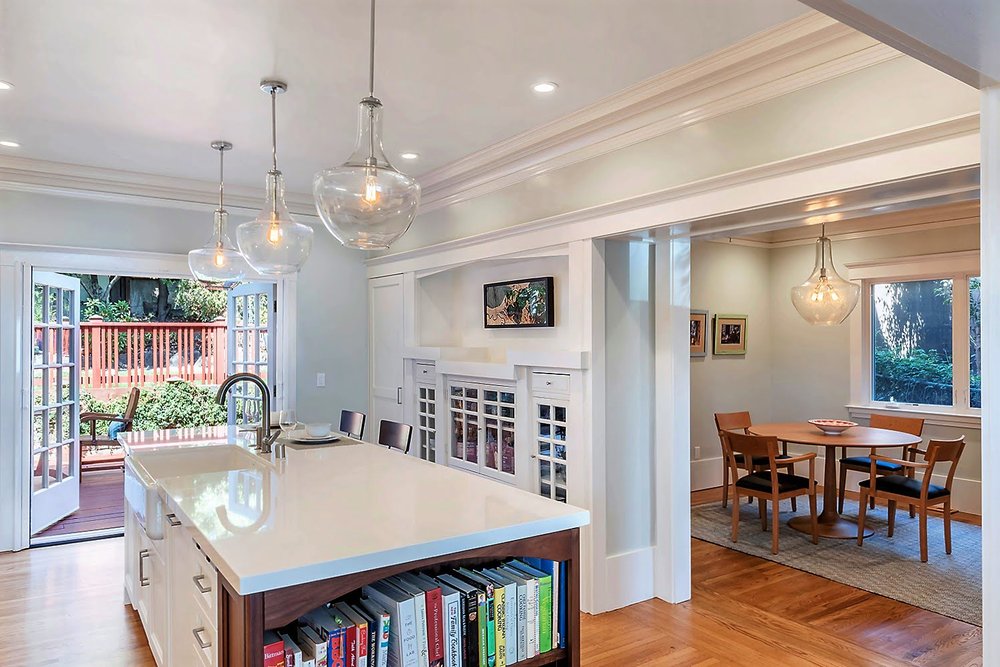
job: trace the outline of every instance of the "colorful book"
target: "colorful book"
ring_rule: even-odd
[[[411,583],[402,576],[394,576],[387,579],[391,583],[410,595],[414,601],[417,626],[417,642],[419,667],[429,667],[428,630],[426,595],[422,588]]]
[[[444,667],[445,640],[443,614],[442,592],[439,584],[427,575],[416,573],[412,573],[409,580],[424,589],[427,612],[428,640],[428,651],[429,667]]]
[[[496,667],[496,627],[494,587],[493,583],[476,573],[466,568],[457,568],[458,576],[465,578],[469,583],[481,589],[484,594],[485,605],[480,607],[480,626],[485,625],[485,636],[487,647],[485,659],[481,664],[486,667]],[[483,623],[482,615],[485,615],[485,623]],[[482,628],[479,635],[483,636]],[[483,652],[481,648],[481,658]]]
[[[559,563],[560,583],[559,595],[557,597],[559,614],[558,621],[559,643],[559,648],[566,648],[567,632],[567,618],[568,592],[569,584],[567,580],[567,563],[564,561]]]
[[[538,580],[509,565],[504,565],[499,569],[519,583],[519,588],[522,583],[525,587],[525,637],[526,657],[530,658],[539,654],[539,621],[538,614],[539,584]]]
[[[462,595],[458,590],[438,580],[433,580],[439,585],[442,597],[443,617],[443,629],[445,649],[444,658],[444,667],[462,667],[462,607]]]
[[[368,647],[369,641],[367,621],[359,615],[345,602],[337,602],[334,607],[339,619],[344,619],[348,626],[348,667],[368,667]]]
[[[552,650],[552,606],[553,602],[552,593],[552,579],[551,575],[535,568],[521,560],[513,559],[510,563],[511,567],[521,570],[538,581],[538,647],[539,653],[545,653]]]
[[[351,608],[358,616],[364,620],[367,630],[367,645],[366,654],[368,667],[375,667],[381,621],[374,616],[359,604],[351,604]]]
[[[417,645],[417,622],[413,597],[409,595],[386,581],[379,581],[362,588],[362,594],[366,597],[372,599],[389,611],[390,619],[390,631],[387,661],[393,667],[419,667],[419,661]]]
[[[517,583],[497,569],[485,569],[483,574],[491,579],[497,587],[504,587],[504,618],[505,624],[504,633],[505,645],[504,658],[507,665],[516,663],[521,660],[518,650],[518,613],[517,606],[518,602]],[[498,624],[499,622],[499,608],[498,610]]]
[[[327,657],[328,643],[320,639],[318,634],[310,627],[298,622],[296,629],[296,635],[297,643],[303,648],[304,664],[306,655],[311,657],[314,662],[315,667],[328,667]]]
[[[264,645],[263,649],[264,657],[263,663],[264,667],[285,667],[285,658],[284,641],[276,632],[268,630],[264,634]]]
[[[545,559],[533,558],[524,558],[525,562],[538,570],[546,573],[550,575],[552,579],[552,648],[559,648],[559,599],[561,591],[560,571],[560,562]]]
[[[503,577],[514,585],[513,610],[508,606],[508,621],[513,617],[513,630],[509,625],[507,635],[509,644],[516,644],[516,659],[519,662],[528,659],[527,644],[528,622],[527,614],[528,606],[528,580],[509,570],[500,567],[489,571],[499,577]],[[511,655],[515,654],[512,650],[508,649],[508,662]],[[508,600],[511,597],[508,591]]]
[[[362,598],[360,602],[361,606],[376,620],[376,646],[374,667],[388,667],[388,658],[390,639],[391,619],[388,609],[374,600]]]
[[[344,661],[343,644],[345,630],[343,626],[339,624],[327,608],[323,607],[311,611],[299,618],[299,623],[303,624],[312,629],[321,640],[327,642],[327,667],[345,667]]]
[[[301,649],[295,641],[287,633],[280,633],[279,635],[283,641],[284,654],[285,658],[285,667],[303,667],[303,657]]]
[[[463,667],[479,667],[480,650],[479,615],[479,600],[481,596],[485,607],[485,594],[458,577],[450,574],[440,574],[437,579],[461,592],[461,603],[463,607]],[[485,658],[485,651],[482,652]]]

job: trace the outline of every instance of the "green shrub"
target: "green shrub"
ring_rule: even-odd
[[[899,402],[950,405],[952,401],[953,368],[951,360],[943,358],[936,350],[915,349],[906,357],[899,356],[890,350],[881,349],[875,353],[875,366],[874,399],[879,400],[893,400]]]
[[[108,302],[94,298],[90,298],[83,305],[83,319],[86,320],[92,317],[97,316],[101,317],[108,322],[129,322],[140,321],[133,316],[128,302],[124,301]]]
[[[227,293],[223,290],[207,288],[195,281],[189,280],[182,280],[178,286],[174,299],[175,306],[181,309],[187,321],[210,322],[225,315],[227,306]]]
[[[218,405],[215,401],[215,390],[183,381],[172,381],[162,385],[142,390],[133,425],[133,430],[137,431],[200,426],[224,425],[227,421],[226,407]],[[108,413],[119,415],[123,414],[127,403],[127,394],[108,401],[99,401],[87,393],[82,396],[83,410]]]

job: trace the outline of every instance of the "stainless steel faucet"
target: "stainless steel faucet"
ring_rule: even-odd
[[[255,429],[256,441],[255,448],[262,453],[269,454],[272,450],[272,445],[280,433],[271,433],[270,413],[271,395],[266,382],[258,375],[244,372],[231,375],[224,380],[217,391],[216,400],[218,404],[225,405],[227,392],[239,382],[249,382],[260,388],[262,404],[261,425]],[[284,455],[284,448],[278,448],[279,456]]]

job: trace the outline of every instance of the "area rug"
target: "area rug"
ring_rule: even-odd
[[[692,535],[696,538],[775,562],[982,627],[981,527],[952,520],[952,555],[945,554],[943,540],[943,520],[933,514],[928,517],[929,563],[921,563],[919,556],[919,518],[911,518],[904,507],[897,511],[894,538],[887,538],[887,509],[881,505],[867,514],[867,525],[876,531],[860,548],[854,540],[820,539],[818,545],[812,544],[810,537],[787,526],[788,520],[797,515],[808,515],[808,503],[800,497],[798,512],[791,512],[788,501],[781,502],[779,555],[771,555],[771,533],[761,531],[757,504],[742,503],[739,538],[736,543],[731,541],[731,507],[724,509],[719,502],[692,507]],[[857,501],[846,500],[844,518],[857,520]]]

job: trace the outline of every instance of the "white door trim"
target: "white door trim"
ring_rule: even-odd
[[[33,270],[67,273],[106,273],[114,275],[151,276],[182,278],[190,276],[186,255],[29,244],[0,243],[0,414],[15,416],[0,421],[0,552],[28,548],[30,540],[30,506],[27,500],[31,490],[27,449],[30,422],[24,418],[24,411],[30,403],[30,369],[25,368],[25,360],[29,358],[29,342],[24,335],[26,304],[30,304],[31,275]],[[294,406],[296,381],[296,276],[277,279],[279,299],[279,365],[275,375],[285,399]]]

